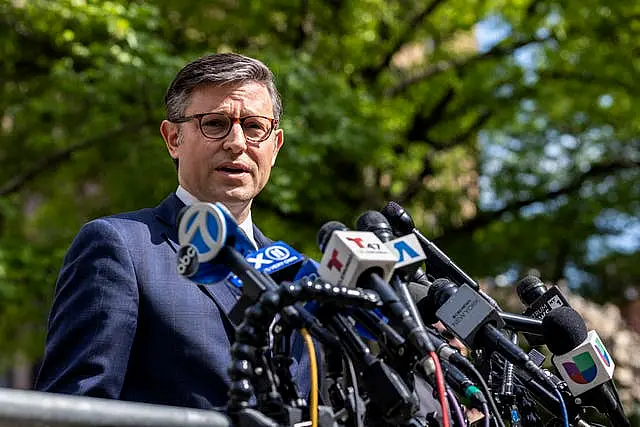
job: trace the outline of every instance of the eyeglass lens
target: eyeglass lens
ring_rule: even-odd
[[[232,119],[222,114],[212,113],[206,115],[201,118],[201,128],[204,135],[208,137],[216,139],[223,138],[229,133],[233,123]],[[254,116],[248,116],[240,119],[241,126],[245,136],[248,140],[255,141],[261,141],[267,138],[270,134],[272,125],[271,120],[262,117]]]

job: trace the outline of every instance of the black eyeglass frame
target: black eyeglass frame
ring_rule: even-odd
[[[215,140],[221,140],[227,137],[236,123],[240,123],[244,135],[246,140],[255,143],[259,143],[264,141],[270,137],[273,132],[277,127],[279,120],[271,117],[256,115],[252,115],[232,118],[223,113],[210,112],[206,113],[199,113],[187,116],[178,117],[178,118],[167,120],[173,123],[184,123],[194,119],[198,119],[198,125],[201,133],[205,138]],[[202,118],[210,115],[223,116],[231,121],[231,125],[223,137],[212,137],[205,134],[202,127]],[[246,133],[244,133],[243,123],[250,118],[260,118],[269,120],[271,125],[270,131],[261,139],[254,139],[247,137]]]

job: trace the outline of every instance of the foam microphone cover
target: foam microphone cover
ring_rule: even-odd
[[[567,306],[563,306],[551,310],[542,320],[542,330],[545,341],[550,351],[555,355],[562,355],[572,350],[580,345],[587,338],[588,332],[584,321],[580,314],[573,309]]]
[[[356,222],[356,230],[374,232],[383,242],[393,240],[394,236],[393,231],[388,221],[383,214],[377,211],[370,210],[361,215]]]
[[[322,226],[319,230],[317,236],[317,243],[322,253],[324,253],[326,246],[329,242],[330,238],[334,231],[343,230],[349,230],[343,223],[336,221],[329,221]]]
[[[420,300],[414,299],[419,312],[425,324],[431,324],[435,323],[439,320],[436,315],[436,312],[449,296],[457,290],[456,286],[449,280],[445,278],[438,278],[429,287],[421,286],[427,290],[420,293],[425,296],[421,296]],[[410,292],[413,296],[411,297],[418,296],[414,288],[410,284]]]
[[[519,281],[516,290],[517,294],[521,302],[526,306],[532,305],[534,301],[545,293],[547,289],[543,282],[539,278],[535,276],[530,275],[525,277]]]
[[[410,234],[416,228],[413,220],[406,210],[401,205],[391,200],[381,211],[396,232],[396,235],[400,236]]]

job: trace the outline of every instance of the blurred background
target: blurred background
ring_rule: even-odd
[[[165,91],[176,72],[187,62],[207,53],[234,51],[261,59],[273,69],[283,96],[285,143],[269,185],[256,201],[253,220],[270,236],[318,258],[315,234],[324,222],[335,219],[350,225],[365,210],[381,208],[391,199],[408,209],[420,229],[468,273],[479,280],[512,311],[521,310],[513,288],[518,279],[531,272],[571,293],[574,305],[599,332],[617,364],[616,379],[629,413],[640,403],[640,337],[640,115],[640,87],[636,83],[640,67],[640,0],[261,0],[172,1],[0,0],[0,371],[4,372],[0,385],[29,389],[43,347],[47,317],[62,257],[83,222],[98,216],[156,205],[177,186],[175,171],[159,132]]]

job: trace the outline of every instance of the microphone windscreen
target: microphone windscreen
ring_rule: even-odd
[[[317,243],[322,253],[324,253],[326,247],[333,232],[340,230],[349,230],[343,223],[336,221],[329,221],[322,226],[319,230],[317,236]]]
[[[587,338],[588,332],[584,321],[580,314],[573,309],[567,306],[563,306],[551,310],[542,320],[542,330],[545,341],[550,351],[555,355],[561,355],[567,353],[581,344]]]
[[[519,281],[516,290],[518,296],[521,302],[526,306],[532,305],[534,301],[545,293],[547,289],[543,282],[536,276],[528,275]]]
[[[455,293],[455,290],[448,288],[456,288],[456,285],[446,278],[438,278],[427,289],[426,296],[420,299],[421,300],[414,299],[419,312],[425,324],[432,324],[437,322],[438,320],[436,312],[450,293]]]
[[[379,212],[373,210],[369,210],[362,214],[357,220],[356,224],[356,228],[360,231],[369,231],[370,229],[378,227],[381,223],[389,227],[387,219]]]
[[[356,230],[374,232],[383,242],[391,240],[394,238],[393,231],[388,221],[384,216],[384,215],[377,211],[370,210],[362,214],[358,219],[356,223]]]
[[[381,211],[398,235],[406,235],[411,233],[415,229],[415,225],[411,217],[401,205],[391,200]]]

